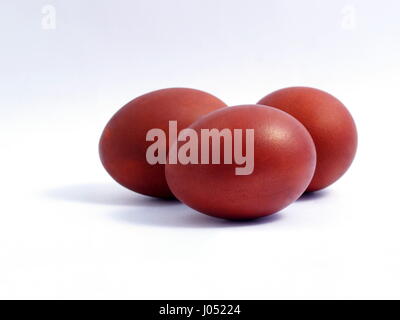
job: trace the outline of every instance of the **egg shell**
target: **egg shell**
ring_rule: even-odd
[[[355,123],[351,115],[342,102],[330,94],[315,88],[303,87],[291,87],[276,91],[263,98],[257,103],[277,108],[290,114],[300,121],[307,129],[310,133],[316,146],[317,156],[317,160],[316,171],[307,191],[316,191],[324,188],[332,184],[336,181],[345,173],[352,163],[356,153],[357,145],[357,132]]]
[[[149,164],[146,158],[146,150],[154,142],[146,140],[146,135],[149,130],[156,128],[164,130],[168,136],[168,129],[169,121],[177,121],[178,130],[184,129],[196,120],[210,112],[226,106],[226,104],[211,94],[198,90],[187,88],[167,88],[148,93],[138,97],[127,104],[115,114],[106,126],[100,140],[99,151],[102,164],[109,174],[121,185],[131,190],[142,194],[156,197],[167,198],[173,197],[165,180],[164,164]],[[166,149],[168,153],[168,144]]]
[[[184,203],[196,210],[211,216],[228,219],[253,219],[272,214],[284,208],[300,197],[309,184],[314,173],[316,158],[315,147],[310,135],[303,125],[293,117],[286,113],[277,109],[258,105],[245,105],[225,108],[214,112],[198,120],[189,127],[197,132],[200,138],[202,129],[242,129],[244,142],[246,129],[254,129],[254,171],[248,175],[237,175],[235,169],[239,166],[234,162],[230,164],[211,164],[211,158],[214,151],[209,154],[209,164],[183,164],[179,163],[175,164],[167,163],[165,172],[168,184],[176,197]],[[180,149],[185,142],[178,140],[176,148]],[[241,151],[244,156],[246,153],[246,144],[243,144]],[[223,154],[224,143],[221,143],[219,153]],[[198,158],[201,163],[201,151]]]

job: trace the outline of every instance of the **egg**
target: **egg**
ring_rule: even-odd
[[[166,182],[163,163],[150,163],[146,156],[147,150],[154,142],[148,139],[148,132],[153,129],[163,130],[168,134],[169,121],[176,121],[178,131],[184,129],[195,121],[208,113],[227,106],[224,102],[211,94],[198,90],[187,88],[169,88],[155,91],[139,96],[120,109],[107,124],[102,134],[99,145],[99,151],[102,164],[108,173],[121,185],[131,190],[145,195],[164,198],[173,197]],[[166,145],[160,152],[168,153],[168,145]]]
[[[193,123],[175,143],[174,148],[178,153],[177,161],[166,163],[165,172],[168,185],[176,198],[195,210],[214,217],[237,220],[258,218],[272,214],[284,208],[300,197],[309,184],[313,176],[316,162],[315,146],[309,133],[301,123],[289,114],[274,108],[258,105],[244,105],[225,108],[212,112]]]
[[[330,185],[339,179],[347,170],[350,166],[355,156],[357,147],[357,132],[355,123],[351,115],[342,102],[330,94],[315,88],[303,87],[291,87],[272,92],[262,99],[257,103],[277,108],[290,114],[300,121],[307,129],[311,135],[316,146],[317,158],[316,171],[306,191],[316,191],[324,188]]]

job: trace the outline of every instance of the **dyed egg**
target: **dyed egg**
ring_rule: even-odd
[[[351,115],[344,105],[337,99],[328,93],[317,89],[305,87],[292,87],[276,91],[268,95],[259,101],[259,104],[267,105],[284,111],[290,114],[300,121],[309,131],[315,143],[317,155],[317,163],[315,173],[307,191],[314,191],[322,189],[330,185],[340,178],[347,170],[350,166],[355,156],[357,145],[357,132],[355,124]]]
[[[127,104],[115,114],[106,126],[101,137],[99,147],[100,158],[105,169],[118,183],[131,190],[146,195],[167,198],[172,196],[165,179],[164,163],[149,163],[146,155],[148,147],[155,142],[148,139],[148,132],[152,129],[159,129],[165,131],[167,140],[169,140],[168,131],[169,121],[176,121],[178,131],[188,126],[196,120],[210,112],[226,106],[226,104],[214,96],[205,92],[193,89],[183,88],[171,88],[151,92],[138,97]],[[157,151],[168,153],[168,143],[163,150]]]
[[[281,210],[300,197],[309,184],[314,173],[316,159],[315,146],[309,133],[300,122],[288,114],[277,109],[258,105],[246,105],[225,108],[214,112],[198,120],[180,135],[173,149],[177,154],[175,163],[167,163],[165,170],[168,185],[175,196],[181,201],[192,208],[208,215],[228,219],[251,219],[269,215]]]

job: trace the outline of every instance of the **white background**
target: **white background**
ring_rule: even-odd
[[[342,1],[190,0],[80,1],[1,0],[0,10],[0,298],[51,298],[220,299],[341,298],[400,298],[400,212],[398,204],[399,178],[400,5],[398,1]],[[301,199],[276,215],[249,223],[234,223],[207,217],[179,203],[160,201],[135,194],[117,185],[102,168],[97,153],[98,140],[104,126],[115,111],[136,96],[160,88],[175,86],[193,87],[211,92],[230,105],[254,103],[271,91],[291,85],[313,86],[331,92],[344,102],[355,118],[359,132],[359,149],[353,166],[341,180],[326,190]],[[56,11],[56,29],[49,29],[42,8],[51,4]]]

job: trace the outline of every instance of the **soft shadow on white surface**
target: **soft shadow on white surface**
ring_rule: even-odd
[[[321,199],[326,198],[332,193],[328,190],[324,189],[319,191],[309,192],[304,193],[297,201],[303,202],[304,201],[308,201],[323,200]]]
[[[281,213],[258,219],[245,221],[233,221],[215,218],[199,213],[174,199],[170,200],[159,199],[140,195],[112,184],[93,184],[81,184],[65,186],[50,189],[45,192],[45,196],[60,201],[124,207],[122,210],[114,211],[109,214],[110,218],[117,221],[138,225],[165,227],[204,228],[239,227],[244,227],[265,224],[275,222],[284,218]]]
[[[149,197],[138,194],[128,190],[115,184],[89,183],[91,184],[78,184],[58,187],[46,190],[45,195],[50,198],[63,201],[105,205],[118,206],[158,206],[179,205],[178,200],[166,200]]]
[[[234,221],[216,218],[199,213],[192,209],[182,204],[178,208],[166,207],[165,209],[155,208],[146,208],[145,212],[132,211],[126,210],[110,214],[112,218],[125,223],[139,224],[148,226],[171,227],[196,228],[210,228],[245,227],[261,225],[275,222],[282,219],[283,217],[281,213],[276,214],[266,217],[253,220],[239,221]]]

